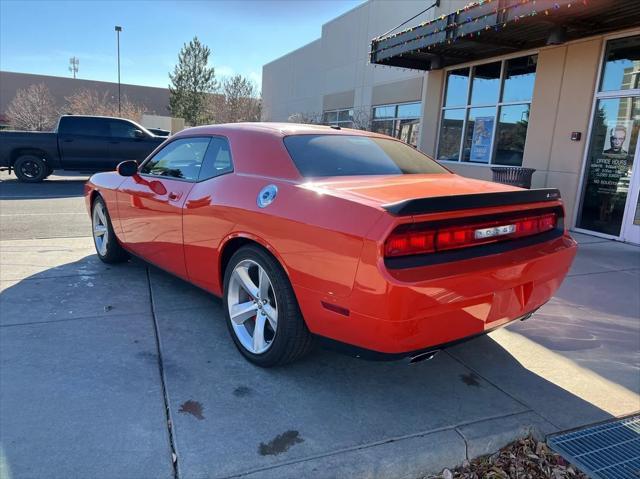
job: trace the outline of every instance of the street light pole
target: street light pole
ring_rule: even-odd
[[[117,35],[117,59],[118,81],[118,110],[120,116],[121,114],[121,92],[120,69],[120,43],[119,39],[122,28],[121,26],[115,26],[115,30]]]

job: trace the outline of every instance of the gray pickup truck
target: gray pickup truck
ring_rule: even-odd
[[[55,132],[45,132],[0,131],[0,170],[13,171],[21,182],[41,182],[55,170],[66,170],[91,173],[99,171],[114,170],[118,163],[127,160],[143,161],[167,137],[155,135],[133,121],[121,118],[73,115],[61,117]]]

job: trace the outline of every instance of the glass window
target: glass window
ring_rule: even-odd
[[[636,36],[611,41],[607,44],[607,48],[605,56],[600,91],[610,91],[634,89],[640,89],[640,36]]]
[[[419,102],[401,104],[377,106],[373,108],[373,114],[374,118],[371,124],[371,130],[373,131],[400,139],[414,146],[417,146],[418,136],[420,130],[421,110],[421,103]]]
[[[336,111],[328,111],[330,112],[325,112],[324,115],[323,122],[326,123],[332,123],[337,121],[338,116],[338,112]]]
[[[397,118],[420,118],[421,114],[421,103],[412,103],[410,104],[402,104],[398,105]]]
[[[452,70],[447,77],[445,102],[443,106],[438,139],[438,160],[451,161],[463,161],[488,164],[500,164],[516,166],[522,165],[528,122],[528,117],[534,89],[537,60],[537,55],[527,56],[472,66],[471,92],[469,100],[461,101],[461,93],[468,83],[462,82],[462,78],[468,79],[470,69]],[[457,107],[450,106],[462,101]],[[495,117],[498,111],[501,118]]]
[[[142,166],[141,173],[166,177],[182,179],[193,181],[197,180],[202,162],[211,138],[184,138],[173,141],[164,147]]]
[[[373,115],[374,119],[387,118],[396,118],[396,105],[390,105],[388,106],[380,106],[373,109],[374,114]]]
[[[354,113],[353,109],[344,109],[342,110],[328,111],[323,113],[323,123],[327,125],[332,125],[339,126],[345,128],[351,128],[353,125],[353,119]]]
[[[496,132],[496,147],[494,163],[502,165],[514,166],[518,166],[522,165],[529,116],[530,104],[503,106],[500,108],[499,119]]]
[[[200,181],[216,177],[233,171],[233,167],[230,149],[228,141],[224,138],[218,137],[212,137],[206,151],[198,179]]]
[[[440,130],[440,136],[437,156],[438,160],[449,160],[458,161],[460,147],[466,111],[463,107],[462,109],[448,109],[443,111],[442,120]]]
[[[468,110],[468,115],[466,127],[465,140],[462,158],[464,161],[482,163],[490,163],[491,155],[491,144],[495,119],[495,107],[485,107],[481,108],[472,108]]]
[[[463,68],[465,69],[454,70],[447,73],[447,80],[445,102],[444,101],[445,106],[463,106],[467,104],[468,96],[469,68]]]
[[[394,137],[395,120],[376,120],[372,122],[372,131],[378,133]]]
[[[394,140],[359,136],[337,135],[296,135],[285,137],[284,143],[294,163],[303,177],[319,177],[365,175],[387,175],[449,173],[448,171],[430,158],[404,143]]]
[[[615,236],[620,235],[625,206],[629,190],[636,145],[640,131],[640,96],[598,100],[593,123],[581,202],[577,223],[578,227]]]
[[[533,96],[536,69],[537,65],[537,55],[511,59],[506,62],[505,80],[504,81],[503,102],[530,101]]]
[[[473,76],[471,98],[471,105],[488,105],[497,103],[500,86],[501,62],[487,63],[473,67]]]
[[[140,130],[134,125],[128,122],[116,120],[110,120],[109,123],[110,136],[117,138],[136,138],[135,130]]]
[[[99,136],[108,137],[109,135],[108,119],[104,118],[78,117],[64,117],[59,133],[63,134],[85,136]]]
[[[353,110],[342,110],[338,112],[338,121],[352,121],[353,119]]]
[[[420,128],[420,119],[403,119],[398,121],[398,131],[397,138],[398,138],[406,143],[413,145],[417,145],[417,141]]]

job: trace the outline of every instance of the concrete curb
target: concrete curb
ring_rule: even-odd
[[[229,476],[224,479],[239,477],[253,479],[279,479],[307,477],[317,479],[365,478],[369,479],[378,478],[411,479],[438,474],[445,468],[452,468],[467,460],[495,452],[509,443],[531,434],[537,439],[541,439],[548,434],[558,429],[535,413],[528,411],[504,417],[488,419],[452,428],[394,440],[298,461]]]
[[[542,440],[549,434],[558,430],[557,428],[534,412],[524,412],[510,416],[482,421],[458,427],[457,431],[463,438],[467,446],[467,459],[473,459],[483,455],[492,454],[508,444],[519,439],[531,434],[537,440]]]

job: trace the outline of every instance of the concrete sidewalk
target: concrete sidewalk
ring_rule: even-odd
[[[541,435],[640,410],[640,248],[576,234],[582,245],[572,272],[556,297],[529,320],[444,351],[431,361],[409,366],[404,362],[382,363],[361,361],[323,350],[290,367],[263,371],[248,364],[233,347],[223,320],[220,301],[181,281],[136,261],[110,268],[97,261],[90,238],[0,241],[0,476],[10,478],[94,478],[363,477],[418,477],[494,450],[531,430]]]

